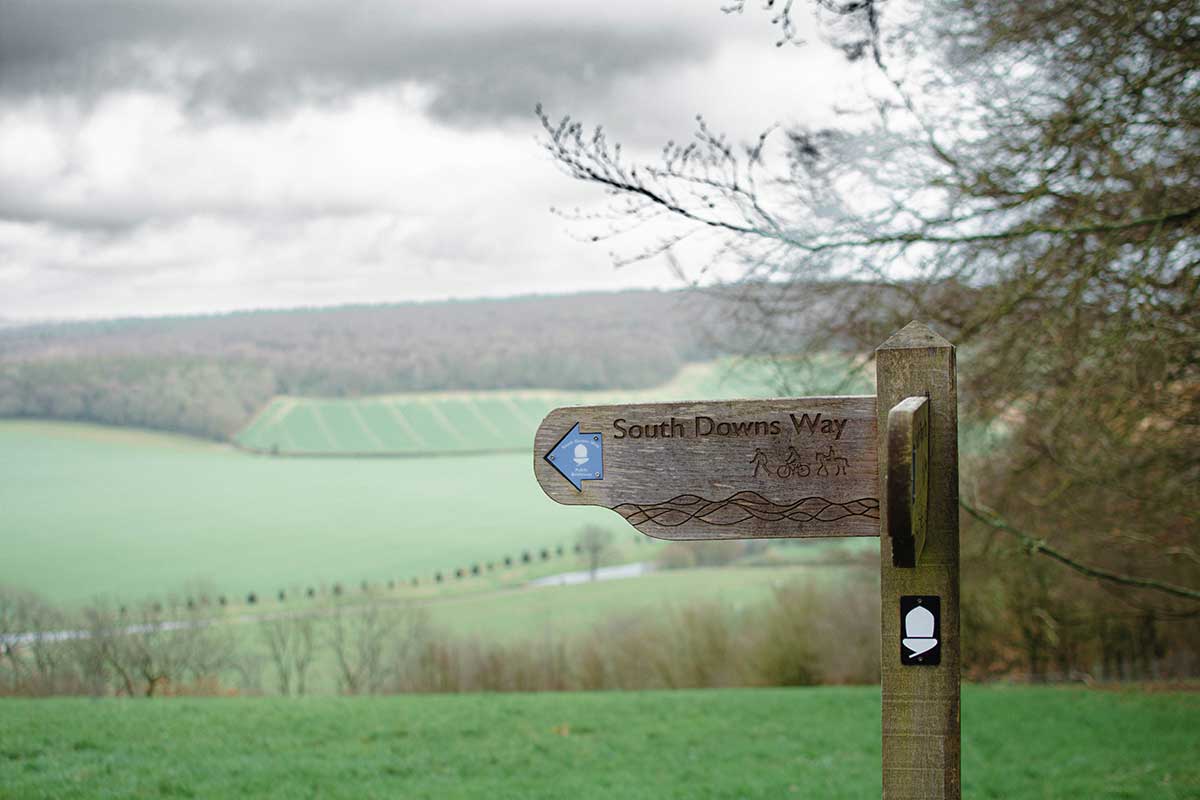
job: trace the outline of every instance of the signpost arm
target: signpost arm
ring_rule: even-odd
[[[876,349],[878,436],[880,497],[888,497],[888,420],[890,409],[910,397],[928,397],[928,501],[925,544],[914,566],[895,566],[890,535],[881,535],[882,693],[882,775],[884,800],[960,800],[960,764],[959,530],[958,515],[957,405],[955,347],[921,323],[912,322]],[[935,636],[940,640],[940,659],[932,665],[908,666],[901,662],[901,641],[906,635],[930,636],[902,630],[901,597],[937,597],[941,616]],[[887,502],[881,505],[881,531],[889,531]]]

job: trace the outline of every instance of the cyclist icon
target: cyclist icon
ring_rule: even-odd
[[[778,468],[776,474],[781,478],[787,478],[791,476],[802,477],[806,477],[811,474],[811,470],[810,466],[802,461],[800,455],[794,447],[789,447],[788,456],[783,465]]]

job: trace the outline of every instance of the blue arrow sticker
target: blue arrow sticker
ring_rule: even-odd
[[[602,433],[581,433],[578,421],[569,432],[543,457],[578,490],[582,492],[582,480],[603,480],[603,448]]]

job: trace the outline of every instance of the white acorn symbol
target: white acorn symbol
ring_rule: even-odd
[[[904,627],[906,636],[902,639],[902,643],[910,652],[911,657],[925,653],[937,645],[937,639],[933,637],[935,622],[934,616],[926,607],[918,606],[911,609],[905,617]]]

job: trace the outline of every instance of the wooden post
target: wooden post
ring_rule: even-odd
[[[876,349],[878,437],[880,497],[888,497],[888,465],[889,411],[909,397],[928,397],[928,500],[925,541],[913,567],[894,564],[892,537],[888,536],[888,503],[881,504],[882,723],[882,775],[884,800],[960,800],[960,688],[957,410],[955,347],[921,323],[911,323]],[[931,614],[937,621],[932,633],[924,627]],[[906,631],[902,614],[909,614],[911,630]],[[909,560],[904,554],[898,554],[900,564]]]

